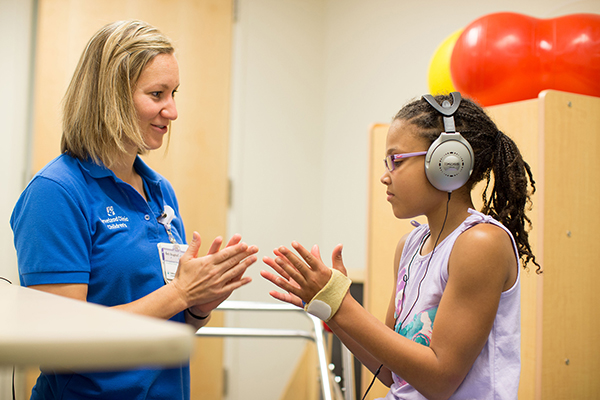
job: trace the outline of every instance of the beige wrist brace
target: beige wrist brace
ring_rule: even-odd
[[[332,318],[338,310],[351,284],[351,280],[338,270],[332,268],[332,273],[330,278],[326,285],[316,294],[310,302],[305,305],[304,310],[326,322]]]

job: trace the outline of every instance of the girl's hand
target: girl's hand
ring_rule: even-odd
[[[250,282],[251,278],[243,276],[247,268],[258,260],[254,254],[259,250],[256,246],[249,246],[242,242],[240,235],[234,235],[225,248],[221,250],[222,238],[218,237],[213,241],[206,256],[202,257],[197,257],[201,242],[200,235],[194,231],[192,241],[184,255],[180,259],[178,269],[172,283],[189,307],[200,306],[200,310],[205,313],[210,311],[227,298],[236,289]]]
[[[279,300],[293,304],[299,307],[303,307],[303,302],[308,303],[327,283],[331,276],[331,269],[324,264],[321,258],[319,249],[317,245],[313,246],[310,252],[298,243],[293,241],[292,246],[301,257],[299,257],[290,250],[283,246],[274,251],[276,256],[274,260],[268,257],[262,258],[264,262],[276,271],[278,275],[262,270],[260,275],[288,293],[271,291],[270,295]],[[346,275],[347,273],[342,261],[342,245],[337,245],[332,253],[332,259],[333,267]]]
[[[276,285],[280,275],[286,279],[290,284],[295,286],[299,289],[300,287],[272,258],[264,257],[263,262],[268,265],[278,273],[276,274],[265,270],[259,271],[262,277],[270,281]],[[281,293],[274,290],[269,292],[271,296],[277,299],[297,306],[303,308],[302,300],[299,297],[289,293]],[[275,255],[285,261],[284,257],[277,249],[273,251]],[[290,267],[293,268],[293,267],[290,263]]]

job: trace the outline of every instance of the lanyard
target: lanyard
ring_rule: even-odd
[[[175,277],[178,267],[180,257],[184,254],[188,247],[187,245],[182,244],[178,244],[171,231],[171,223],[175,216],[174,210],[169,206],[165,204],[163,213],[157,218],[157,221],[164,226],[167,234],[169,238],[170,244],[164,243],[157,243],[163,276],[165,283],[171,282]]]
[[[158,222],[164,226],[167,234],[169,238],[170,243],[177,244],[176,240],[173,235],[171,231],[171,223],[175,216],[174,210],[169,206],[165,204],[163,212],[157,219]]]

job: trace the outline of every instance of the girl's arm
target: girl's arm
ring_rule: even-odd
[[[336,335],[361,362],[364,365],[374,374],[381,365],[381,368],[376,378],[389,388],[392,384],[393,380],[390,369],[383,365],[379,360],[375,358],[340,327],[336,323],[334,318],[328,322],[328,325]],[[398,242],[395,252],[393,268],[392,285],[392,291],[387,311],[386,312],[385,325],[392,330],[394,330],[395,320],[394,316],[395,312],[396,283],[401,256],[408,234],[406,234]]]
[[[479,224],[462,234],[457,240],[449,260],[449,278],[436,315],[430,348],[419,344],[400,335],[369,313],[347,293],[332,320],[337,329],[350,338],[387,369],[396,373],[426,397],[433,399],[445,399],[452,395],[464,379],[485,344],[494,321],[501,293],[513,284],[518,266],[510,239],[502,229],[488,224]],[[331,272],[296,242],[293,246],[306,263],[286,248],[279,248],[280,252],[290,263],[277,261],[278,265],[296,282],[295,286],[289,285],[286,279],[278,279],[275,283],[283,289],[301,298],[306,302],[311,300],[329,278]]]
[[[326,323],[332,331],[363,365],[369,369],[374,375],[381,365],[381,368],[376,377],[389,388],[393,382],[390,370],[384,366],[358,343],[341,329],[333,319]],[[386,325],[393,330],[395,322],[394,316],[395,308],[396,277],[397,277],[399,264],[405,242],[408,234],[401,238],[397,245],[394,262],[392,282],[392,291],[388,308],[386,315]],[[302,300],[298,297],[289,293],[281,293],[273,290],[270,294],[277,299],[290,303],[302,308]],[[340,245],[333,250],[332,257],[332,264],[345,275],[348,275],[341,257],[342,246]],[[281,276],[288,280],[293,282],[287,273],[272,259],[264,256],[263,261],[273,269]],[[277,285],[277,280],[280,279],[277,275],[267,271],[261,271],[261,276]],[[321,257],[318,246],[314,246],[310,252],[320,261]],[[275,249],[274,253],[281,260],[286,260],[282,253]],[[293,268],[292,264],[288,262],[288,265]]]

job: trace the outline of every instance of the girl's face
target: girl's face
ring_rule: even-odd
[[[143,69],[133,91],[133,99],[141,130],[148,150],[154,150],[161,147],[164,136],[167,132],[171,121],[175,120],[178,115],[174,99],[174,95],[179,85],[179,72],[177,60],[173,54],[158,54]]]
[[[395,216],[400,219],[412,218],[421,215],[426,215],[439,201],[440,191],[434,188],[429,182],[425,173],[425,155],[397,160],[394,164],[394,168],[391,172],[386,169],[380,180],[387,188],[387,201],[391,204]],[[403,120],[394,120],[389,129],[386,142],[386,156],[398,154],[427,151],[429,143],[418,135],[418,127]]]

